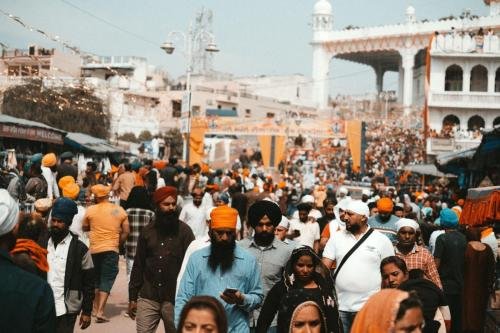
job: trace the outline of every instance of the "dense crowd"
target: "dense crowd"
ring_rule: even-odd
[[[93,161],[87,162],[85,169],[79,170],[72,153],[33,155],[19,174],[13,166],[0,194],[0,331],[19,332],[72,332],[76,324],[84,329],[93,323],[108,323],[106,304],[119,270],[120,255],[125,259],[128,279],[128,315],[139,332],[155,332],[161,319],[167,332],[331,332],[482,332],[489,298],[496,282],[495,265],[498,247],[494,229],[488,226],[464,229],[458,223],[464,202],[464,195],[442,179],[425,187],[409,185],[411,177],[402,169],[405,164],[422,162],[422,137],[394,127],[389,135],[380,125],[370,128],[370,143],[366,150],[367,186],[357,196],[342,181],[357,178],[344,148],[330,155],[299,148],[295,149],[279,175],[266,174],[261,164],[243,153],[231,168],[214,170],[205,164],[183,168],[174,157],[166,160],[121,161],[103,173]]]

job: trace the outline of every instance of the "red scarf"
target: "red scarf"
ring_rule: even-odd
[[[17,239],[15,248],[9,253],[12,255],[17,253],[26,252],[30,255],[31,258],[34,262],[39,270],[44,272],[48,272],[49,268],[47,259],[47,255],[48,251],[37,244],[37,243],[30,239]]]

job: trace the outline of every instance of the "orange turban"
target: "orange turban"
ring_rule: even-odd
[[[211,229],[221,229],[225,228],[232,229],[236,229],[238,213],[238,211],[225,205],[214,208],[210,214],[211,222]]]
[[[78,198],[80,191],[80,187],[75,183],[70,183],[72,184],[68,184],[62,188],[62,191],[63,197],[69,198],[70,199],[75,200]]]
[[[210,170],[208,164],[203,163],[201,167],[201,173],[209,173]]]
[[[380,214],[381,213],[391,213],[393,209],[393,203],[391,199],[387,198],[382,198],[377,201],[377,208]]]
[[[61,178],[60,177],[58,184],[58,186],[62,189],[66,187],[68,185],[73,184],[75,183],[75,179],[71,176],[65,176]]]
[[[278,188],[280,189],[284,189],[286,186],[286,182],[284,181],[280,181],[278,184]]]
[[[153,162],[153,167],[157,169],[157,170],[161,170],[166,167],[167,161],[163,160],[156,160],[154,161]]]
[[[177,199],[177,190],[175,187],[171,186],[165,186],[156,190],[153,194],[153,200],[156,205],[157,205],[167,198],[172,196],[176,201]]]
[[[51,167],[56,165],[57,161],[56,155],[53,153],[49,153],[45,155],[44,155],[42,159],[42,166],[47,167]]]
[[[250,170],[248,168],[244,168],[242,172],[243,176],[248,177],[250,174]]]
[[[104,197],[109,195],[111,188],[111,187],[100,184],[98,184],[91,187],[91,192],[98,198]]]

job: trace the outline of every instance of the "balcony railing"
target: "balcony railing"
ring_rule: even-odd
[[[500,41],[498,37],[499,36],[491,35],[478,36],[480,35],[470,36],[469,34],[463,35],[455,34],[439,35],[434,40],[431,49],[431,54],[463,53],[472,53],[495,54],[500,54]]]
[[[500,109],[500,93],[467,92],[431,92],[429,104],[430,106],[445,107],[474,108],[491,108]]]
[[[477,147],[481,141],[480,139],[467,139],[445,138],[429,138],[427,141],[427,154],[435,155],[446,152],[451,152],[459,150]]]

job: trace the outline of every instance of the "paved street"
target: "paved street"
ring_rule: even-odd
[[[92,318],[92,323],[90,327],[85,330],[81,330],[77,325],[75,332],[95,333],[100,332],[111,333],[115,332],[126,333],[136,332],[135,320],[133,322],[130,318],[123,315],[127,309],[128,303],[128,291],[125,261],[122,256],[120,258],[119,267],[120,271],[114,285],[106,307],[105,314],[110,320],[110,322],[97,324],[94,318]],[[157,332],[165,332],[161,321]]]

